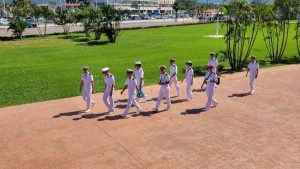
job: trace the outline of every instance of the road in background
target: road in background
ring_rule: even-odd
[[[156,27],[163,26],[178,25],[191,24],[196,23],[205,23],[205,21],[201,21],[201,22],[197,19],[191,18],[179,18],[176,23],[174,19],[166,19],[146,20],[126,21],[122,21],[120,25],[121,28],[124,29],[137,28]],[[40,24],[40,29],[36,28],[32,28],[26,29],[24,33],[23,32],[23,36],[29,36],[40,35],[44,33],[44,26]],[[47,34],[56,34],[63,33],[63,27],[61,26],[56,25],[52,24],[48,24],[47,29]],[[9,26],[0,26],[0,37],[12,37],[13,35],[12,30],[7,31],[8,27]],[[82,32],[84,27],[80,24],[75,24],[77,25],[72,25],[70,29],[70,32]]]

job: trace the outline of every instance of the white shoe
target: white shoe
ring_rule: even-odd
[[[252,90],[250,93],[252,96],[255,92],[255,90]]]
[[[127,115],[122,114],[121,117],[125,119],[128,119],[130,117]]]
[[[219,102],[217,102],[213,104],[213,107],[217,107],[218,103]]]
[[[156,108],[153,109],[154,112],[158,112],[158,109]]]
[[[140,109],[138,109],[137,112],[137,114],[140,114],[142,110]]]
[[[88,109],[84,111],[84,113],[88,113],[91,112],[91,109]]]
[[[114,111],[110,111],[109,110],[108,115],[110,115],[114,114]]]

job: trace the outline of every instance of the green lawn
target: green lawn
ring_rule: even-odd
[[[177,58],[177,64],[181,70],[186,60],[192,60],[195,66],[202,66],[206,65],[208,58],[208,53],[212,51],[216,51],[224,49],[224,39],[217,39],[205,38],[204,35],[215,34],[215,24],[207,24],[205,25],[183,26],[122,31],[118,39],[116,44],[105,44],[106,38],[103,38],[101,42],[86,44],[83,34],[74,34],[69,37],[61,36],[50,36],[46,38],[30,38],[21,40],[13,41],[0,42],[0,55],[1,65],[0,69],[2,74],[0,77],[0,107],[34,102],[68,97],[80,95],[78,90],[81,74],[81,66],[88,65],[92,74],[94,74],[96,85],[96,91],[99,92],[103,90],[102,76],[100,71],[102,67],[107,66],[111,67],[111,72],[115,75],[117,88],[123,87],[125,77],[125,70],[128,68],[133,68],[133,61],[142,60],[145,73],[145,79],[146,85],[157,83],[159,76],[159,65],[168,64],[168,60],[171,56]],[[258,56],[258,60],[268,60],[266,51],[261,34],[257,40],[254,49],[252,53]],[[296,56],[296,46],[293,38],[294,30],[291,29],[290,38],[285,55],[290,58]],[[225,65],[228,63],[221,63]]]

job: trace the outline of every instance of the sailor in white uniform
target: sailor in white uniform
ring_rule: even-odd
[[[113,93],[114,93],[115,80],[113,75],[109,73],[109,68],[105,67],[107,68],[103,68],[102,70],[103,76],[104,74],[105,90],[103,96],[103,101],[105,105],[108,109],[108,114],[113,114],[115,110],[114,103]]]
[[[213,71],[213,67],[214,67],[213,65],[209,65],[208,67],[208,71],[205,76],[204,79],[205,77],[206,85],[206,93],[208,98],[205,108],[206,112],[211,106],[217,106],[218,103],[216,99],[213,97],[216,87],[215,87],[218,80],[217,73],[216,75]]]
[[[176,60],[173,58],[171,58],[170,61],[170,85],[171,87],[173,83],[175,87],[177,92],[177,96],[180,96],[181,94],[180,88],[179,88],[177,75],[178,73],[177,65],[175,63]]]
[[[137,61],[136,63],[135,61],[135,65],[134,76],[137,81],[138,89],[137,93],[137,97],[136,98],[138,102],[139,100],[139,98],[144,98],[145,102],[147,100],[146,97],[146,96],[143,90],[144,80],[144,72],[142,68],[142,64],[141,61]]]
[[[93,75],[89,73],[89,68],[87,66],[83,66],[83,74],[81,78],[80,91],[82,94],[83,99],[86,103],[86,110],[83,112],[87,113],[90,112],[96,102],[91,99],[92,92],[93,94],[94,92],[94,82]]]
[[[169,87],[170,81],[170,77],[166,72],[166,66],[161,66],[160,69],[161,73],[160,78],[160,80],[158,84],[161,85],[161,86],[155,108],[153,110],[157,112],[159,108],[161,102],[163,98],[166,98],[167,106],[167,110],[170,110],[171,106],[170,95],[170,85]]]
[[[192,63],[191,61],[187,61],[186,64],[186,69],[184,77],[183,76],[182,83],[185,79],[186,81],[186,89],[187,101],[191,100],[193,96],[192,89],[192,87],[194,79],[194,71],[192,67]]]
[[[127,105],[124,112],[122,116],[124,118],[128,118],[128,114],[132,104],[136,107],[137,111],[137,113],[139,113],[141,112],[141,108],[139,104],[136,100],[136,91],[138,90],[137,83],[136,79],[133,76],[133,70],[129,69],[127,71],[127,77],[124,88],[123,89],[121,92],[121,96],[125,90],[128,89],[128,96]]]
[[[218,61],[216,57],[216,54],[212,52],[210,54],[210,60],[208,62],[207,66],[212,65],[213,67],[212,72],[215,72],[213,73],[218,74],[218,69],[219,65]]]
[[[252,94],[253,95],[255,91],[254,86],[254,81],[258,76],[259,65],[256,61],[256,56],[251,56],[251,63],[249,63],[248,68],[248,72],[247,70],[246,77],[247,77],[250,70],[249,80],[250,90],[250,94]]]

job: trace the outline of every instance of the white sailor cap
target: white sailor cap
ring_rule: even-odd
[[[142,65],[141,61],[137,61],[136,63],[135,61],[135,65]]]
[[[135,72],[131,69],[127,69],[127,73],[132,73]]]
[[[106,67],[102,69],[102,72],[106,72],[110,70],[108,69],[110,68]]]
[[[166,69],[166,66],[165,65],[161,65],[160,68],[161,69]]]
[[[192,61],[188,61],[187,60],[186,65],[192,65]]]
[[[88,66],[84,66],[83,65],[82,70],[88,70],[90,68]]]
[[[255,59],[256,57],[257,56],[253,55],[252,54],[251,59]]]

